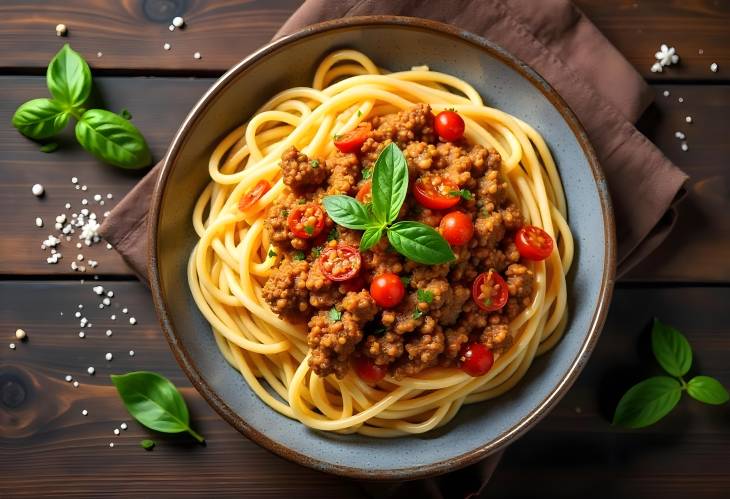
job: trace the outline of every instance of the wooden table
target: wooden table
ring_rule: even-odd
[[[286,462],[251,443],[222,421],[190,386],[174,360],[160,332],[149,294],[119,257],[102,244],[83,250],[86,259],[98,260],[97,274],[80,275],[69,268],[77,249],[67,244],[60,264],[48,265],[39,246],[68,200],[76,210],[85,196],[100,214],[104,210],[91,200],[94,193],[113,194],[106,207],[120,199],[140,176],[100,164],[67,139],[54,154],[45,154],[9,126],[10,116],[21,101],[45,95],[45,65],[66,40],[90,61],[99,95],[111,110],[129,109],[156,156],[160,158],[181,120],[214,78],[268,39],[300,2],[296,0],[246,1],[151,0],[130,2],[68,0],[61,2],[6,0],[0,4],[0,79],[3,96],[0,100],[0,211],[3,217],[0,256],[0,497],[62,495],[77,497],[140,496],[363,497],[358,484]],[[692,177],[676,229],[668,242],[617,286],[609,318],[598,347],[580,379],[554,411],[508,451],[486,492],[489,497],[553,497],[727,497],[730,490],[730,410],[683,400],[669,418],[646,430],[628,431],[612,427],[609,421],[620,394],[637,380],[658,370],[647,345],[648,324],[654,315],[684,331],[695,350],[695,367],[730,384],[730,183],[728,127],[730,120],[730,2],[701,0],[679,2],[579,0],[587,15],[650,82],[658,97],[639,127]],[[137,443],[151,433],[129,419],[107,375],[137,369],[157,370],[181,386],[198,430],[207,437],[207,447],[191,444],[190,439],[153,435],[158,447],[148,454]],[[654,53],[663,41],[677,47],[682,63],[661,75],[649,72]],[[111,307],[99,311],[92,287],[98,283],[115,292]],[[77,304],[93,323],[85,339],[78,338]],[[29,338],[13,351],[8,348],[17,327],[27,331]],[[183,15],[188,25],[184,31],[168,32],[172,16]],[[45,185],[47,196],[37,200],[29,189],[36,181]],[[690,150],[682,152],[674,130],[685,130]],[[54,34],[59,21],[69,26],[69,36],[62,40]],[[118,437],[111,432],[125,420],[130,427]],[[89,190],[76,190],[70,179],[75,175]],[[63,380],[67,374],[81,382],[78,388]],[[47,224],[42,230],[33,225],[39,215]],[[95,376],[86,375],[86,366],[96,366]],[[713,61],[720,65],[717,74],[708,69]],[[139,321],[134,327],[127,322],[131,314]],[[112,362],[104,360],[106,351],[115,354]]]

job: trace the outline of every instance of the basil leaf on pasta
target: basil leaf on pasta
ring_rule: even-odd
[[[335,195],[333,196],[328,196],[323,199],[323,204],[326,211],[330,218],[336,223],[347,228],[358,230],[364,230],[371,222],[367,207],[357,200],[351,197],[343,195]]]
[[[392,246],[400,253],[410,259],[419,263],[432,265],[446,263],[454,260],[455,256],[447,242],[433,227],[415,221],[401,221],[388,228],[388,238]]]
[[[378,221],[387,224],[395,220],[406,197],[408,190],[409,177],[407,163],[403,154],[394,143],[390,143],[379,155],[374,168],[372,179],[373,212]]]
[[[88,98],[91,90],[91,73],[87,62],[66,43],[49,63],[46,76],[48,88],[53,97],[68,109],[79,110]]]
[[[359,248],[361,252],[369,249],[376,245],[380,240],[382,236],[383,231],[383,227],[377,226],[372,226],[367,228],[361,237],[360,246]]]

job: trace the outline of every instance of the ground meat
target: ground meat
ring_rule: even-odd
[[[432,315],[438,320],[440,324],[445,326],[455,324],[459,317],[462,311],[464,303],[471,298],[471,290],[463,285],[458,284],[448,288],[441,296],[441,306],[436,310],[432,310]]]
[[[458,356],[463,345],[469,341],[468,329],[463,326],[459,326],[453,329],[450,328],[446,329],[444,334],[445,338],[445,347],[444,351],[445,359],[445,365],[451,365]]]
[[[362,351],[364,355],[372,359],[375,364],[380,365],[387,365],[396,361],[403,353],[404,349],[403,340],[403,336],[387,330],[383,335],[368,335],[363,343]]]
[[[474,222],[474,227],[475,237],[479,246],[489,248],[496,248],[505,236],[506,229],[504,225],[502,214],[498,212],[494,212],[484,218],[478,217]]]
[[[359,292],[349,292],[342,301],[342,308],[361,324],[371,321],[375,316],[378,310],[377,306],[374,300],[367,291],[361,291]]]
[[[330,175],[327,181],[329,186],[327,190],[328,195],[344,194],[349,195],[354,194],[354,187],[357,183],[361,175],[361,167],[358,158],[355,154],[347,154],[337,151],[334,155],[327,159],[325,163],[326,168]]]
[[[507,184],[501,177],[499,170],[489,170],[479,181],[476,196],[480,216],[484,216],[493,212],[504,201],[506,194]]]
[[[325,169],[318,160],[310,160],[307,155],[301,152],[296,147],[292,146],[282,155],[281,162],[281,167],[283,171],[283,182],[293,190],[299,192],[307,189],[312,186],[319,186],[327,179],[327,173]]]
[[[423,142],[410,142],[403,152],[408,164],[409,170],[409,175],[412,177],[419,175],[430,170],[434,162],[434,158],[438,156],[437,148],[434,145]]]
[[[377,117],[373,119],[373,127],[372,138],[379,142],[384,142],[389,139],[397,143],[401,149],[405,149],[409,142],[420,140],[431,143],[433,143],[435,136],[433,124],[433,114],[429,105],[425,104],[419,104],[407,110],[396,114],[386,115],[382,117]]]
[[[495,353],[501,353],[507,350],[511,347],[513,340],[509,333],[509,328],[506,324],[488,325],[479,338],[480,342]]]
[[[510,264],[505,273],[508,291],[510,297],[504,309],[509,319],[513,319],[523,310],[531,304],[534,284],[534,272],[522,264]]]
[[[306,280],[306,287],[309,291],[309,301],[311,306],[320,309],[329,309],[342,299],[342,294],[339,290],[339,286],[324,275],[318,260],[315,260],[311,267]]]
[[[401,357],[401,360],[396,367],[394,374],[395,378],[400,378],[414,375],[429,367],[432,367],[438,364],[438,357],[444,350],[444,335],[439,328],[432,334],[424,334],[410,339],[405,345],[405,349],[407,353],[407,358]]]
[[[306,283],[310,264],[306,261],[295,261],[284,259],[267,280],[263,289],[263,297],[273,310],[282,317],[293,322],[299,322],[311,313],[309,302],[309,292]]]
[[[417,309],[423,312],[423,308],[428,308],[424,303],[420,308],[416,292],[407,295],[401,304],[394,309],[384,310],[381,318],[382,324],[391,329],[398,334],[406,334],[414,331],[423,324],[423,318],[422,314],[415,313]]]

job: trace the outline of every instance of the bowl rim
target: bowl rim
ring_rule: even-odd
[[[152,195],[147,231],[148,243],[148,271],[154,304],[162,330],[178,363],[196,389],[216,412],[227,422],[248,438],[268,450],[293,462],[321,471],[356,479],[385,480],[404,480],[430,477],[458,469],[478,461],[502,449],[524,434],[548,414],[572,385],[584,367],[597,342],[608,311],[613,290],[616,268],[616,245],[613,213],[606,181],[597,157],[579,120],[561,96],[533,69],[498,45],[480,36],[444,23],[418,18],[398,16],[373,15],[342,18],[311,25],[291,34],[272,41],[249,55],[223,74],[197,102],[176,132],[166,155]],[[571,129],[589,163],[598,191],[604,225],[605,248],[604,253],[604,265],[598,298],[588,331],[578,352],[562,379],[531,412],[494,440],[480,445],[453,458],[420,466],[390,470],[369,471],[351,466],[328,463],[289,448],[274,440],[251,426],[225,403],[200,374],[195,362],[185,347],[177,338],[167,306],[160,279],[157,238],[163,195],[176,158],[184,142],[188,131],[197,124],[201,113],[237,76],[273,52],[304,38],[339,29],[367,28],[373,26],[400,26],[435,32],[476,46],[515,70],[545,96],[558,111]]]

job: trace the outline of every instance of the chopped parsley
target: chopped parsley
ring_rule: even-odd
[[[273,249],[269,249],[268,253],[268,257],[271,258],[276,257],[277,255],[277,254]]]
[[[424,302],[428,304],[432,303],[433,299],[433,292],[428,290],[418,289],[417,293],[417,297],[419,302]]]
[[[289,210],[285,209],[281,211],[282,216],[284,217],[288,217],[289,213]]]
[[[492,299],[491,297],[487,297],[483,302],[485,306],[491,306],[492,304]]]
[[[319,160],[315,159],[314,159],[310,161],[310,164],[311,168],[315,169],[319,167],[320,165],[320,164]]]
[[[336,227],[332,229],[328,235],[327,240],[328,241],[339,240],[340,236],[339,232]]]
[[[414,319],[418,319],[422,317],[423,316],[423,312],[418,308],[415,308],[413,312],[412,317]]]
[[[321,247],[323,246],[316,246],[312,248],[311,253],[314,258],[318,258],[320,255],[323,248]]]
[[[362,170],[362,179],[369,179],[371,178],[373,173],[373,169],[371,168],[367,168]]]
[[[339,140],[339,138],[343,135],[337,134],[335,134],[334,133],[333,138],[335,141]]]
[[[362,115],[362,111],[359,109],[358,108],[357,115],[359,117],[363,116]]]
[[[404,286],[404,287],[408,287],[411,281],[411,277],[409,276],[401,276],[400,279]]]
[[[305,232],[306,233],[311,236],[312,234],[313,236],[314,228],[315,227],[311,226],[305,225],[303,228]]]
[[[303,252],[301,251],[296,251],[295,253],[294,251],[293,257],[292,257],[294,261],[300,261],[305,260],[305,256]]]
[[[460,197],[468,201],[472,200],[474,197],[472,192],[467,189],[460,189],[462,190],[455,191],[451,191],[450,190],[449,195],[453,197]]]
[[[328,318],[333,322],[336,322],[341,320],[342,312],[338,311],[336,307],[334,306],[329,310],[328,314]]]
[[[307,204],[305,203],[307,202],[305,198],[302,198],[298,200],[298,204],[301,205]]]

